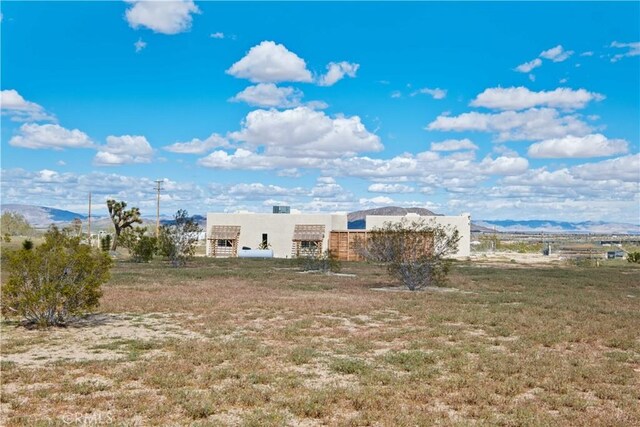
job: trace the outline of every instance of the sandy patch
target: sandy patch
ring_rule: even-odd
[[[26,366],[39,366],[60,361],[93,361],[122,359],[136,343],[150,343],[172,339],[196,339],[204,337],[198,333],[182,328],[177,322],[176,316],[159,313],[153,313],[141,315],[133,314],[109,314],[102,313],[87,316],[72,323],[67,328],[51,328],[44,330],[29,330],[19,327],[4,326],[2,332],[3,349],[2,360]],[[26,341],[28,342],[12,352],[12,343]],[[147,357],[158,352],[152,350],[145,352]],[[28,344],[29,340],[33,340],[33,344]]]
[[[551,264],[557,264],[562,263],[563,260],[559,254],[552,254],[548,256],[537,253],[524,253],[499,251],[500,252],[488,252],[472,254],[469,258],[475,264],[489,264],[497,266],[517,267],[519,263],[522,266],[533,267],[536,266],[547,266]]]

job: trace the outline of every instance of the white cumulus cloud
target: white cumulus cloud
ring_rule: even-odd
[[[592,134],[579,137],[569,135],[562,138],[548,139],[531,145],[528,150],[528,155],[533,158],[579,158],[604,157],[627,153],[628,151],[628,145],[627,141],[619,139],[609,139],[601,134]]]
[[[402,184],[395,184],[373,183],[368,188],[368,192],[379,193],[395,194],[400,193],[411,193],[415,191],[415,188]]]
[[[550,60],[554,62],[562,62],[569,58],[575,51],[565,51],[562,45],[558,45],[548,50],[541,52],[540,57]]]
[[[473,112],[465,113],[455,116],[440,115],[427,126],[427,130],[454,131],[469,131],[488,132],[496,134],[498,141],[517,140],[538,140],[563,137],[569,135],[583,136],[591,132],[591,127],[574,115],[567,115],[561,116],[557,110],[548,108],[534,108],[523,111],[506,111],[494,114]]]
[[[327,66],[327,73],[318,79],[318,84],[321,86],[331,86],[340,80],[344,78],[345,75],[352,78],[356,76],[357,71],[359,68],[359,64],[343,61],[338,63],[330,62]]]
[[[315,186],[311,190],[308,194],[308,196],[318,199],[336,199],[348,197],[348,195],[345,191],[343,187],[336,183],[335,179],[328,177],[319,177]]]
[[[352,155],[359,152],[374,151],[380,151],[383,147],[378,136],[368,131],[358,116],[347,117],[340,115],[332,118],[323,112],[314,110],[307,107],[296,107],[298,108],[280,111],[274,109],[268,110],[256,110],[249,113],[243,121],[241,130],[231,134],[231,138],[254,147],[263,146],[265,155],[275,156],[330,158]]]
[[[605,98],[603,95],[582,89],[575,90],[568,88],[560,88],[550,91],[546,91],[534,92],[523,86],[504,88],[499,87],[486,89],[475,98],[470,104],[471,106],[505,110],[520,110],[535,107],[546,107],[566,109],[579,109],[584,108],[590,101],[600,101]]]
[[[476,150],[479,148],[470,140],[466,138],[461,140],[455,139],[451,139],[439,142],[435,142],[431,143],[431,151],[447,151],[470,150]]]
[[[136,53],[137,53],[143,50],[147,45],[148,44],[141,39],[138,39],[134,44],[135,49]]]
[[[421,88],[411,93],[410,96],[415,96],[419,94],[424,94],[429,95],[434,99],[438,100],[443,99],[445,98],[447,94],[447,90],[442,89],[438,88]]]
[[[163,147],[164,150],[176,153],[189,154],[203,154],[216,148],[222,148],[229,147],[228,141],[223,137],[216,133],[214,133],[204,140],[195,138],[188,142],[177,142],[168,146]]]
[[[287,108],[295,107],[300,105],[303,95],[302,91],[292,87],[279,87],[272,83],[260,83],[256,85],[247,87],[229,100],[235,102],[245,102],[252,106],[264,107]]]
[[[542,64],[542,60],[538,58],[535,58],[534,60],[527,62],[517,66],[515,70],[522,73],[528,73],[534,69],[541,66]]]
[[[566,51],[561,44],[550,49],[544,51],[540,53],[538,57],[528,62],[522,64],[516,67],[514,70],[523,73],[528,73],[534,69],[540,67],[543,63],[540,57],[555,62],[562,62],[569,58],[570,56],[574,54],[574,51]],[[529,75],[530,80],[535,81],[535,76]]]
[[[602,180],[619,180],[632,183],[636,186],[636,195],[638,188],[638,184],[640,181],[640,154],[634,154],[592,163],[588,163],[576,166],[571,168],[571,172],[577,177],[587,181]]]
[[[123,136],[108,136],[106,140],[107,144],[98,147],[98,152],[94,158],[94,164],[102,166],[107,166],[136,163],[150,163],[153,154],[153,150],[146,138],[142,136],[121,135]]]
[[[87,134],[77,129],[69,130],[56,124],[50,124],[40,125],[33,123],[22,124],[19,130],[19,134],[12,137],[9,142],[10,145],[18,147],[34,149],[50,149],[59,150],[67,148],[89,148],[93,147],[93,143]]]
[[[391,205],[395,204],[395,201],[389,197],[385,196],[379,196],[371,198],[360,198],[359,201],[360,205],[365,206],[363,207],[378,206]]]
[[[213,152],[207,156],[198,160],[198,164],[202,166],[216,169],[231,170],[262,170],[283,169],[293,171],[299,168],[319,168],[327,162],[320,159],[302,157],[274,156],[267,156],[243,148],[239,148],[230,154],[223,150],[218,150]]]
[[[305,61],[294,53],[288,50],[284,45],[276,43],[272,41],[264,41],[257,45],[252,47],[244,57],[230,67],[226,72],[235,77],[248,79],[255,83],[273,83],[285,81],[300,82],[312,82],[312,77],[311,72],[307,69]]]
[[[260,183],[242,183],[233,185],[226,190],[228,194],[238,197],[253,200],[276,196],[287,196],[300,195],[305,193],[304,189],[299,187],[295,188],[286,188],[274,185],[267,185]]]
[[[616,54],[611,58],[611,62],[616,62],[625,57],[631,57],[640,55],[640,42],[624,43],[613,41],[609,47],[621,49],[626,49],[626,51],[622,53]]]
[[[25,100],[16,90],[9,89],[0,91],[0,104],[2,115],[6,115],[10,116],[12,121],[56,121],[54,116],[46,112],[43,107],[36,103]]]
[[[505,176],[514,175],[519,175],[527,171],[528,167],[528,163],[527,159],[520,157],[501,156],[495,159],[487,157],[480,163],[480,171],[485,174],[492,175],[501,175]]]
[[[135,29],[142,27],[149,28],[155,32],[169,35],[184,32],[190,29],[192,22],[192,14],[200,13],[199,9],[192,0],[147,1],[133,0],[125,0],[131,5],[125,14],[126,19],[130,26]]]

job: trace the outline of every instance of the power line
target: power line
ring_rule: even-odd
[[[160,192],[162,189],[161,185],[163,181],[161,180],[156,180],[155,183],[156,183],[157,199],[157,208],[156,229],[156,238],[159,238],[160,216]]]
[[[88,232],[89,246],[92,247],[91,232],[91,205],[92,201],[91,196],[92,196],[90,191],[89,194],[89,200],[88,219]]]

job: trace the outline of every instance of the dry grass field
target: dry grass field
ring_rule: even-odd
[[[185,269],[174,269],[159,261],[145,265],[118,262],[104,291],[100,312],[64,329],[26,330],[7,318],[2,321],[2,388],[0,425],[116,425],[273,426],[288,425],[389,426],[444,425],[536,426],[640,426],[640,269],[627,263],[608,263],[598,268],[518,264],[458,263],[451,272],[449,288],[412,293],[392,288],[383,268],[363,263],[344,264],[342,275],[301,274],[288,260],[197,260]]]

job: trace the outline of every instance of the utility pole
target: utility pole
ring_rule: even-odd
[[[157,208],[156,229],[156,238],[159,238],[160,218],[159,220],[160,214],[160,191],[162,190],[161,185],[163,181],[161,180],[156,180],[155,183],[156,183],[157,199]]]
[[[92,200],[91,199],[91,192],[89,192],[89,200],[88,219],[88,231],[89,247],[92,247],[91,230],[91,204]]]

